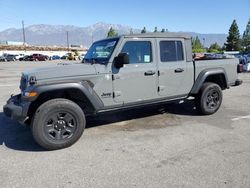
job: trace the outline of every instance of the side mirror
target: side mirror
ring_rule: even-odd
[[[124,64],[129,64],[129,55],[126,53],[121,53],[116,57],[115,57],[114,61],[114,65],[116,68],[120,68],[123,67]]]

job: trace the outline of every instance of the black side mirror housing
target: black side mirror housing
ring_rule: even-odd
[[[115,57],[114,62],[114,66],[117,68],[121,68],[125,65],[123,64],[129,64],[129,55],[126,53],[119,53],[117,57]]]

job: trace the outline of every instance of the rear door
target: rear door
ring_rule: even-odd
[[[119,69],[113,68],[112,72],[113,76],[113,81],[114,101],[117,103],[131,103],[143,101],[153,99],[158,96],[157,89],[157,70],[155,56],[155,51],[154,46],[156,40],[147,38],[148,39],[138,38],[134,39],[130,38],[125,38],[122,43],[120,47],[119,52],[127,53],[129,55],[129,59],[130,63]]]
[[[157,39],[158,54],[159,60],[158,59],[159,73],[159,85],[158,92],[160,96],[171,97],[177,96],[179,97],[188,93],[190,89],[190,79],[192,82],[193,76],[194,75],[187,75],[190,74],[189,69],[193,67],[188,68],[187,65],[184,48],[184,39],[175,39],[169,38],[171,39]]]

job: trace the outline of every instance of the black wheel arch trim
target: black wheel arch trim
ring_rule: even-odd
[[[191,90],[190,94],[197,94],[202,86],[202,85],[209,76],[214,75],[223,74],[225,78],[226,89],[227,88],[229,87],[228,82],[228,80],[226,72],[224,68],[217,68],[215,69],[206,69],[200,72]]]
[[[53,91],[60,91],[60,90],[64,91],[71,89],[75,89],[81,92],[89,101],[92,105],[94,107],[95,111],[97,111],[102,108],[103,108],[104,104],[103,103],[99,97],[93,89],[88,81],[82,81],[78,82],[72,82],[54,83],[42,85],[38,85],[33,87],[32,90],[38,93],[38,96],[34,98],[32,98],[32,101],[34,101],[42,94]]]

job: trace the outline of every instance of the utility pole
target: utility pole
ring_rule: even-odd
[[[68,31],[66,32],[67,38],[67,46],[69,52],[69,32]]]
[[[22,21],[22,25],[23,35],[23,44],[25,47],[26,42],[25,33],[24,25],[24,21]]]

